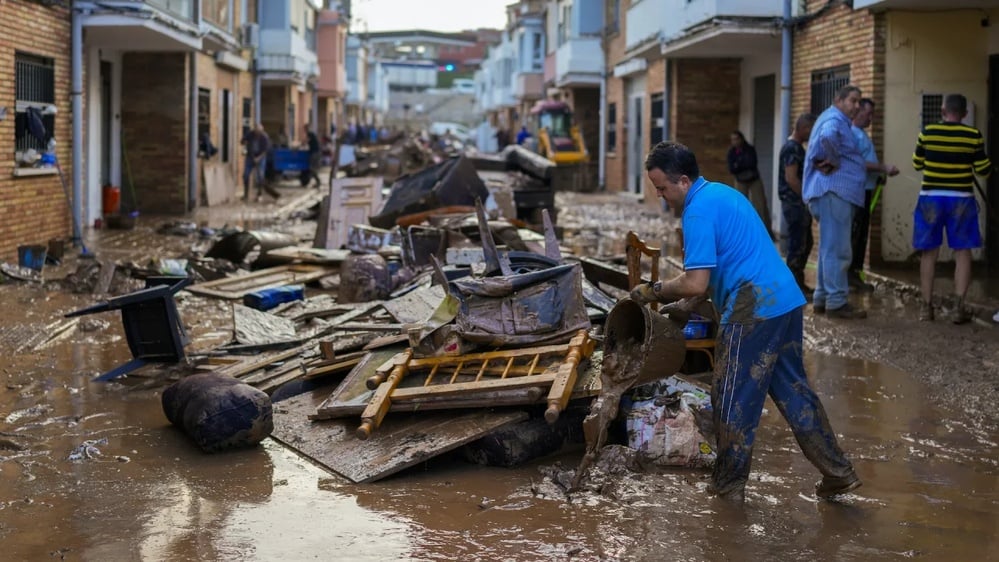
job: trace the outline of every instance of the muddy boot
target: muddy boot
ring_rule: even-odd
[[[959,325],[969,323],[972,319],[972,315],[968,309],[964,305],[964,299],[959,299],[956,307],[951,316],[951,320],[954,324]]]
[[[825,476],[821,481],[817,482],[815,488],[817,497],[827,499],[847,493],[861,486],[862,483],[855,473],[856,472],[852,472],[845,477],[835,477]]]
[[[793,275],[797,285],[802,292],[808,302],[811,302],[813,297],[814,289],[806,285],[804,275],[804,271],[800,270],[792,270]]]
[[[933,308],[931,303],[926,301],[921,301],[920,306],[918,318],[920,322],[930,322],[934,320],[934,313]]]

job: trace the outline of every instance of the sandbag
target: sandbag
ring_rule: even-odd
[[[213,373],[206,373],[189,376],[167,388],[163,393],[162,402],[165,415],[172,424],[179,427],[187,434],[206,452],[217,452],[222,450],[255,446],[273,432],[272,403],[270,397],[265,393],[232,377]]]

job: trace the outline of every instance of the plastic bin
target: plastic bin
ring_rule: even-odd
[[[47,252],[47,247],[43,245],[26,245],[18,247],[18,253],[19,265],[33,270],[40,271],[43,267],[45,263]]]
[[[685,339],[691,340],[704,339],[709,337],[711,321],[697,315],[692,315],[690,319],[683,329]]]
[[[279,172],[294,171],[301,171],[309,169],[310,164],[308,151],[292,149],[273,149],[273,165],[275,170]]]
[[[266,289],[244,295],[244,305],[255,309],[264,311],[269,310],[283,303],[301,300],[304,298],[304,287],[300,285],[291,285]]]

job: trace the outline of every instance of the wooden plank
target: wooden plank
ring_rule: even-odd
[[[239,378],[252,372],[266,367],[279,361],[283,361],[301,354],[302,352],[316,344],[310,343],[284,351],[270,355],[258,356],[235,363],[219,370],[220,373]]]
[[[287,247],[268,251],[267,255],[279,257],[298,261],[308,264],[331,265],[337,265],[343,262],[352,252],[346,249],[331,249],[315,248],[293,247]]]
[[[279,266],[258,271],[244,276],[230,277],[189,286],[186,290],[195,293],[227,299],[239,299],[251,292],[291,284],[303,284],[320,278],[335,271],[321,266],[298,264],[292,264]]]
[[[362,441],[354,437],[355,420],[312,422],[306,417],[322,399],[322,394],[306,393],[275,404],[273,438],[330,471],[357,483],[373,482],[466,444],[507,425],[527,419],[527,413],[522,411],[478,411],[457,415],[452,412],[414,415],[392,415],[385,419],[382,427],[367,440]]]

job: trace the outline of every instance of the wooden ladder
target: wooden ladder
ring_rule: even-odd
[[[554,423],[566,406],[576,383],[579,363],[594,352],[595,343],[584,330],[579,330],[567,344],[486,352],[454,356],[414,358],[412,348],[398,354],[378,368],[375,375],[367,381],[367,387],[376,391],[361,416],[362,421],[356,432],[357,438],[366,439],[380,425],[393,402],[409,402],[429,399],[498,393],[506,391],[526,392],[536,401],[548,390],[545,418],[550,423]],[[406,377],[418,373],[424,377],[421,386],[400,388],[399,383]]]

